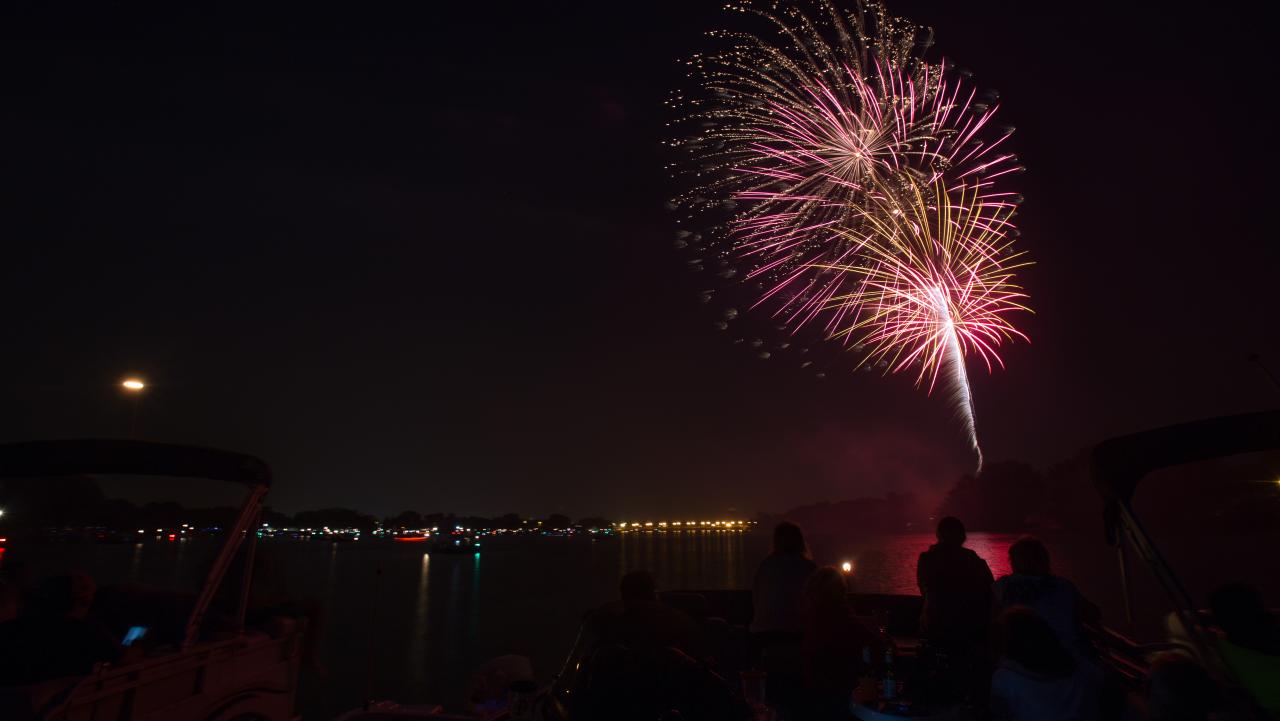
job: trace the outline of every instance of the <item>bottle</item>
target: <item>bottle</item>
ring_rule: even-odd
[[[855,700],[861,705],[872,705],[876,700],[877,695],[875,670],[872,661],[872,651],[870,646],[864,645],[862,649],[860,672],[857,685],[854,691]]]
[[[893,663],[893,651],[891,647],[886,649],[884,659],[883,682],[883,698],[888,701],[896,700],[898,691],[897,684],[897,680],[894,674]]]

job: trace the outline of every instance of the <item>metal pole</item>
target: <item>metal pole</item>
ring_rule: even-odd
[[[378,592],[379,580],[382,573],[381,563],[376,566],[371,598],[370,627],[369,631],[366,664],[365,699],[363,707],[366,712],[370,709],[372,702],[373,670],[374,659],[375,637],[374,630],[376,626],[375,622],[378,615]]]
[[[1133,608],[1129,578],[1127,559],[1125,549],[1125,535],[1123,531],[1118,534],[1117,555],[1119,565],[1121,589],[1125,615],[1126,631],[1130,636],[1134,634]]]
[[[1248,359],[1249,361],[1255,363],[1270,382],[1277,392],[1280,392],[1280,380],[1266,365],[1259,354],[1253,352]]]
[[[196,642],[204,616],[232,561],[242,544],[252,519],[256,518],[268,489],[267,485],[257,485],[251,491],[234,524],[229,530],[229,535],[208,574],[187,622],[182,649],[188,648]]]
[[[242,543],[242,551],[244,555],[244,564],[241,575],[238,601],[236,611],[236,632],[243,634],[250,598],[252,582],[256,557],[257,533],[260,524],[261,508],[259,508],[247,526],[245,539]]]
[[[131,413],[131,418],[129,436],[131,440],[136,439],[136,429],[138,414],[138,408],[140,400],[140,393],[135,392],[133,395],[133,399]]]

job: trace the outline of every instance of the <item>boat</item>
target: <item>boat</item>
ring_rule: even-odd
[[[1168,643],[1142,647],[1116,632],[1108,631],[1101,648],[1112,655],[1109,660],[1114,668],[1145,672],[1142,662],[1150,652],[1174,648],[1191,653],[1215,678],[1225,694],[1230,718],[1265,719],[1269,717],[1222,653],[1222,643],[1207,621],[1210,615],[1195,604],[1181,580],[1140,519],[1133,502],[1137,488],[1159,470],[1250,453],[1280,450],[1280,409],[1207,419],[1114,438],[1097,445],[1091,454],[1091,475],[1104,503],[1105,542],[1116,549],[1126,622],[1133,625],[1134,611],[1128,556],[1135,553],[1159,584],[1173,610]]]
[[[1177,648],[1194,653],[1228,691],[1231,718],[1264,720],[1269,717],[1247,693],[1218,654],[1214,636],[1203,622],[1204,612],[1198,610],[1138,518],[1132,502],[1136,487],[1155,471],[1172,466],[1257,451],[1280,450],[1280,410],[1199,421],[1110,439],[1096,445],[1091,454],[1090,480],[1100,496],[1106,536],[1098,540],[1116,549],[1123,589],[1131,585],[1129,555],[1138,556],[1164,589],[1188,632],[1188,638],[1141,643],[1122,630],[1099,623],[1085,623],[1085,633],[1098,652],[1111,704],[1104,711],[1104,718],[1119,719],[1125,694],[1142,692],[1154,655]],[[750,590],[687,589],[660,593],[661,602],[684,612],[702,627],[711,645],[712,669],[734,686],[742,671],[749,669],[747,628],[753,613]],[[902,655],[903,671],[908,674],[931,657],[927,642],[920,638],[919,625],[923,602],[918,595],[852,593],[849,597],[852,612],[871,626],[882,628]],[[577,643],[544,696],[555,717],[572,718],[573,701],[584,656]],[[341,721],[432,721],[449,717],[438,707],[402,706],[387,701],[341,715]],[[1124,620],[1134,618],[1133,600],[1125,591]]]
[[[1186,652],[1197,658],[1224,691],[1229,718],[1263,720],[1271,716],[1249,692],[1220,651],[1220,639],[1210,627],[1209,614],[1197,607],[1143,525],[1132,503],[1136,488],[1158,470],[1249,453],[1280,450],[1280,411],[1269,411],[1202,420],[1114,438],[1098,443],[1091,453],[1090,480],[1099,494],[1106,535],[1100,540],[1116,549],[1124,609],[1123,623],[1130,629],[1135,614],[1129,555],[1134,554],[1145,564],[1166,595],[1177,622],[1168,638],[1142,644],[1125,632],[1099,622],[1084,622],[1084,633],[1097,651],[1105,678],[1103,718],[1120,718],[1126,695],[1143,691],[1153,657],[1168,650]],[[727,679],[736,679],[748,666],[746,629],[753,614],[750,591],[692,589],[659,594],[662,602],[684,612],[702,626],[706,639],[714,639],[710,655],[716,661],[714,670]],[[905,673],[923,673],[932,652],[918,631],[923,599],[914,595],[852,593],[849,597],[850,608],[870,627],[883,629],[903,656]],[[549,691],[563,708],[570,708],[584,656],[577,648],[570,655]]]
[[[235,719],[287,721],[293,720],[304,623],[280,618],[269,632],[245,627],[256,540],[256,528],[272,478],[269,466],[256,457],[221,450],[129,440],[67,440],[0,445],[0,478],[34,479],[95,474],[123,474],[189,479],[201,478],[240,485],[247,493],[189,610],[177,644],[116,665],[98,664],[88,676],[56,679],[32,685],[0,687],[0,716],[12,720],[75,721],[82,719],[111,719],[115,721],[228,721]],[[232,582],[232,598],[238,600],[230,617],[230,627],[211,634],[205,620],[220,589]],[[229,572],[238,563],[241,570],[234,578]]]

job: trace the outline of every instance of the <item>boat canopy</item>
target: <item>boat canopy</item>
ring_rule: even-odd
[[[216,449],[130,440],[89,439],[85,440],[63,440],[0,444],[0,478],[60,476],[88,474],[128,474],[199,478],[236,482],[252,486],[269,487],[272,473],[265,462],[255,457]]]
[[[1093,482],[1106,502],[1129,504],[1140,480],[1150,473],[1163,468],[1238,454],[1280,449],[1280,409],[1201,420],[1123,436],[1104,441],[1094,448],[1091,460]]]

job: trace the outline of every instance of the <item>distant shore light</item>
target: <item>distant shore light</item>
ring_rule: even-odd
[[[136,378],[126,378],[121,384],[122,387],[131,391],[140,391],[146,388],[145,382]]]

